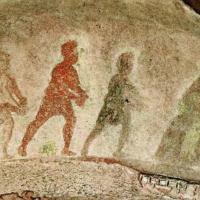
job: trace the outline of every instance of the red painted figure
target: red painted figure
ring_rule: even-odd
[[[64,146],[62,153],[68,155],[73,155],[74,153],[69,150],[70,143],[72,136],[76,120],[71,102],[73,99],[78,106],[82,107],[88,97],[86,93],[80,86],[79,78],[77,72],[73,66],[77,62],[78,58],[77,49],[77,45],[76,41],[69,41],[62,45],[61,50],[64,60],[55,67],[52,72],[52,77],[50,82],[48,86],[45,91],[45,94],[38,112],[34,121],[31,122],[27,129],[21,145],[18,150],[19,155],[26,156],[26,152],[27,146],[35,134],[42,125],[51,117],[57,115],[61,115],[65,117],[66,123],[63,128]]]

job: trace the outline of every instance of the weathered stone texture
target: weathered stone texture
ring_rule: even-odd
[[[27,190],[34,191],[34,195],[40,196],[72,198],[115,199],[123,200],[142,199],[164,199],[165,193],[145,192],[139,184],[137,171],[183,179],[187,181],[200,181],[199,152],[199,90],[195,85],[199,86],[200,66],[200,16],[180,0],[103,0],[99,1],[91,0],[84,1],[76,0],[1,0],[0,5],[0,45],[5,57],[9,58],[9,72],[4,78],[8,81],[8,75],[14,77],[9,83],[19,87],[22,94],[19,105],[20,110],[5,113],[1,112],[1,123],[8,119],[6,125],[11,125],[12,133],[7,150],[2,150],[0,156],[6,155],[7,159],[0,161],[0,194],[7,194],[16,192],[20,198],[22,192]],[[67,99],[69,111],[74,111],[74,118],[53,115],[42,127],[38,127],[37,131],[27,148],[27,156],[18,150],[27,128],[34,119],[41,105],[47,87],[50,83],[52,72],[62,60],[63,51],[59,51],[62,45],[72,40],[77,44],[78,60],[70,66],[75,75],[70,77],[77,77],[76,82],[85,92],[85,100],[75,101]],[[107,108],[105,97],[109,96],[109,82],[119,86],[113,93],[121,91],[122,81],[129,89],[132,85],[136,91],[134,98],[125,98],[121,92],[121,99],[127,101],[120,104],[121,113],[126,112],[121,107],[131,102],[141,102],[143,106],[139,110],[136,104],[130,109],[126,109],[128,115],[123,115],[123,123],[113,123],[116,116],[114,110],[110,118],[100,127],[98,117],[103,105]],[[79,156],[86,139],[96,126],[98,136],[90,146],[88,154],[100,157],[115,158],[121,165],[114,163],[110,164],[82,161],[61,156],[63,145],[63,128],[70,118],[74,124],[67,129],[70,131],[74,125],[73,135],[70,145],[70,153],[67,148],[64,153],[69,154],[73,151]],[[132,53],[133,71],[129,69],[121,74],[118,65],[120,56],[126,52]],[[118,142],[126,133],[126,140],[122,148],[117,154],[113,154],[119,146]],[[64,109],[56,100],[50,109]],[[1,144],[5,135],[5,131],[1,131]],[[18,153],[27,157],[23,159],[18,157]],[[116,102],[111,102],[111,106],[115,107]],[[70,59],[63,64],[69,64]],[[115,76],[117,81],[111,81]],[[7,152],[11,157],[7,157]],[[57,78],[54,82],[58,83]]]

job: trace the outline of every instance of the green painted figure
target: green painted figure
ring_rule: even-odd
[[[84,157],[86,157],[88,153],[89,147],[95,138],[100,135],[106,124],[115,125],[122,124],[122,129],[117,149],[115,153],[113,154],[115,157],[118,156],[124,146],[125,142],[126,142],[128,137],[131,120],[130,106],[135,106],[139,102],[134,98],[138,93],[136,89],[129,80],[128,76],[131,72],[133,67],[133,55],[130,53],[124,53],[119,56],[117,64],[118,70],[117,74],[112,77],[108,87],[108,92],[104,100],[104,104],[99,114],[94,128],[87,138],[82,149],[81,154]]]

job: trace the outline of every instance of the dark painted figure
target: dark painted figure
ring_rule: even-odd
[[[132,70],[133,66],[132,59],[133,61],[133,55],[130,53],[122,53],[118,59],[118,70],[117,74],[113,76],[109,84],[108,88],[108,92],[104,100],[104,104],[99,114],[94,128],[87,138],[84,144],[81,154],[84,158],[87,156],[89,148],[94,139],[96,139],[102,132],[102,131],[107,124],[114,125],[122,124],[122,131],[119,140],[118,146],[116,152],[112,155],[118,156],[124,146],[124,145],[127,140],[129,132],[130,124],[130,105],[135,106],[130,101],[135,97],[131,97],[131,95],[137,93],[135,88],[130,81],[128,77]]]
[[[66,122],[63,129],[64,147],[62,153],[68,155],[74,155],[74,153],[69,150],[70,143],[75,125],[76,119],[72,105],[73,100],[78,106],[82,107],[88,97],[85,91],[81,88],[79,78],[77,72],[73,66],[78,60],[77,45],[76,41],[69,41],[62,45],[61,50],[64,60],[55,67],[52,72],[52,77],[47,88],[46,88],[44,97],[43,98],[42,103],[37,114],[35,119],[28,126],[20,147],[19,146],[18,153],[22,156],[26,156],[26,152],[27,146],[40,127],[50,118],[57,115],[61,115],[65,118]]]

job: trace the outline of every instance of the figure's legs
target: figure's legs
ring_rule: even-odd
[[[12,132],[14,127],[14,121],[10,112],[6,112],[4,116],[4,119],[2,119],[2,124],[3,128],[2,131],[2,135],[1,139],[2,147],[3,158],[10,158],[10,157],[7,150],[8,149],[8,145],[12,136]]]
[[[63,128],[63,135],[64,143],[64,147],[62,151],[62,154],[69,155],[75,155],[75,153],[74,153],[69,150],[70,144],[74,129],[76,121],[76,117],[75,117],[73,109],[71,104],[70,103],[66,103],[65,108],[64,112],[63,110],[63,115],[65,118],[66,122]]]
[[[131,115],[130,110],[126,109],[124,113],[123,112],[122,126],[122,130],[120,135],[118,144],[117,149],[113,154],[114,157],[119,157],[122,150],[125,144],[128,140],[129,133],[130,129],[129,128],[131,127],[129,127],[131,123]]]
[[[86,157],[88,153],[89,147],[93,141],[95,138],[96,140],[96,137],[100,135],[103,129],[104,125],[102,124],[100,124],[97,122],[95,127],[89,135],[86,140],[84,144],[81,152],[81,156]]]
[[[41,106],[36,116],[35,120],[30,123],[26,130],[26,132],[23,138],[21,145],[18,150],[19,155],[24,156],[26,156],[26,149],[29,143],[32,139],[33,137],[41,126],[51,117],[52,117],[52,113],[49,110],[51,109],[47,106],[49,105],[44,105],[42,106]]]

